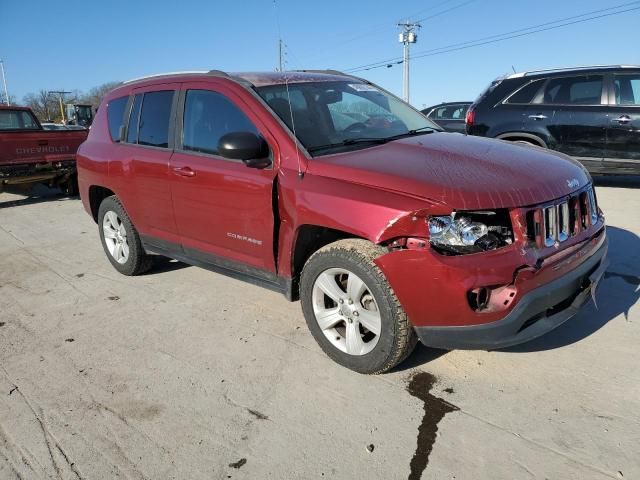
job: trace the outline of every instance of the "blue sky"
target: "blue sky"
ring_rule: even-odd
[[[20,100],[26,93],[40,90],[85,90],[108,81],[124,80],[147,74],[179,70],[218,69],[230,71],[273,70],[277,63],[278,22],[286,45],[288,68],[326,68],[345,69],[402,55],[402,47],[397,38],[397,20],[418,19],[455,7],[452,11],[424,21],[414,52],[450,45],[631,2],[627,0],[408,0],[402,2],[330,0],[311,2],[299,0],[277,0],[277,10],[272,0],[148,1],[18,1],[0,0],[0,59],[4,59],[9,91]],[[619,15],[484,46],[418,59],[412,62],[411,103],[419,107],[444,101],[473,99],[494,78],[509,71],[572,65],[603,64],[640,64],[640,51],[634,39],[640,22],[640,9]],[[357,73],[399,95],[402,91],[402,65]],[[629,7],[640,7],[640,1]]]

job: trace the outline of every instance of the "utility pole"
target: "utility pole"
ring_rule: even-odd
[[[283,43],[282,39],[279,39],[278,45],[279,57],[279,66],[278,70],[279,72],[283,72]]]
[[[64,111],[63,102],[63,97],[65,94],[69,94],[73,92],[67,91],[50,91],[47,93],[52,94],[57,94],[59,95],[58,99],[59,101],[60,111],[62,119],[62,124],[66,124]]]
[[[403,99],[407,102],[409,102],[410,96],[410,45],[417,42],[417,35],[416,30],[422,27],[419,23],[413,23],[408,21],[402,23],[398,23],[398,26],[402,28],[402,30],[399,35],[399,40],[403,45],[404,49],[403,60]]]
[[[4,69],[4,65],[3,60],[0,59],[0,69],[2,74],[3,86],[4,84],[5,99],[7,106],[10,106],[10,101],[7,87]]]

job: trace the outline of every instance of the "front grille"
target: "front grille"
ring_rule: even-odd
[[[594,189],[590,185],[587,189],[549,204],[534,208],[528,211],[526,216],[527,224],[527,235],[530,241],[535,242],[539,248],[558,246],[572,237],[596,224],[599,216]]]

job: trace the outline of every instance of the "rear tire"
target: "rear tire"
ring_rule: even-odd
[[[101,242],[107,257],[116,270],[125,275],[132,276],[141,274],[149,270],[152,264],[152,257],[145,252],[139,235],[119,200],[116,196],[109,196],[101,202],[98,213],[98,223]]]
[[[404,360],[413,350],[417,342],[417,338],[404,310],[383,274],[374,261],[388,250],[361,239],[345,239],[327,245],[313,254],[306,263],[302,272],[300,286],[301,305],[309,329],[317,342],[327,355],[342,366],[363,374],[379,374],[389,370]]]
[[[60,184],[60,188],[65,196],[76,196],[79,194],[79,190],[77,174],[72,174],[67,180]]]

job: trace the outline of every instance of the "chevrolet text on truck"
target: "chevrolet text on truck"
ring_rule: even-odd
[[[87,130],[70,131],[66,130],[45,130],[30,109],[25,107],[0,106],[0,193],[5,185],[42,183],[52,186],[59,186],[66,194],[77,194],[77,187],[75,156],[77,148],[87,137]]]
[[[282,292],[290,300],[300,299],[309,329],[326,354],[342,365],[364,374],[386,372],[409,355],[418,339],[426,345],[443,348],[495,349],[527,341],[548,332],[573,316],[592,293],[606,266],[607,241],[603,219],[588,172],[571,158],[554,152],[500,141],[445,133],[409,105],[367,81],[338,72],[236,73],[212,71],[160,75],[126,82],[108,94],[78,155],[79,186],[85,209],[96,220],[104,249],[112,265],[124,275],[138,275],[151,268],[151,254],[160,254]]]

